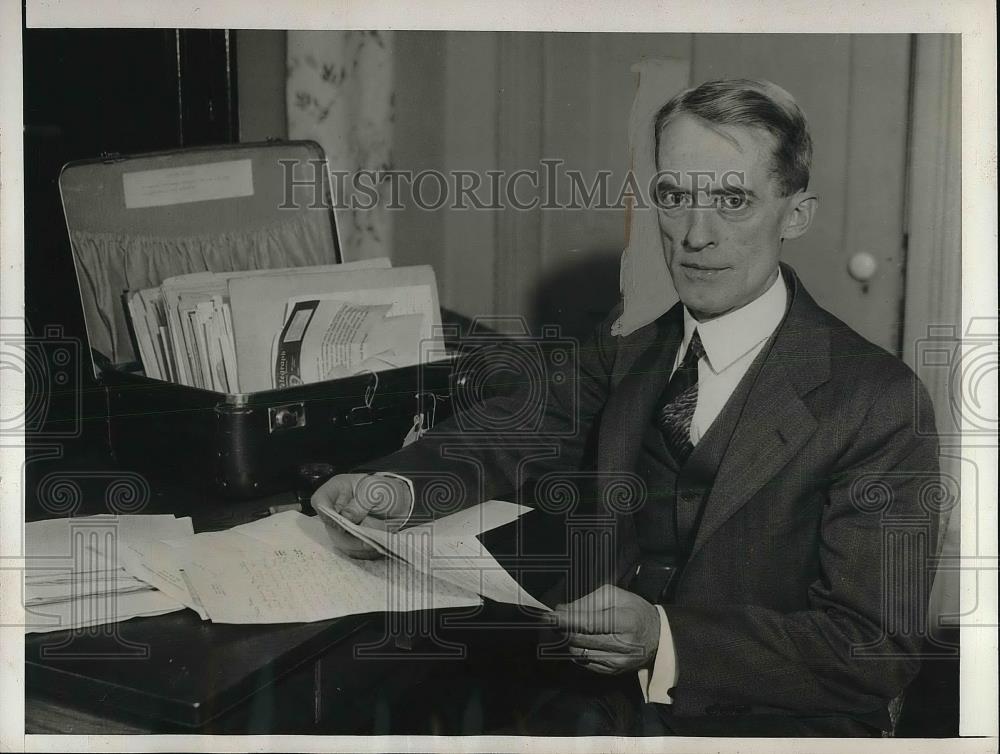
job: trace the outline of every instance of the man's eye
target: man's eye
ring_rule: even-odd
[[[749,203],[746,195],[741,193],[731,193],[722,195],[717,198],[717,205],[720,209],[728,211],[736,211],[745,208]]]
[[[684,192],[665,189],[661,189],[659,193],[660,206],[666,209],[672,209],[681,207],[685,201],[685,197]]]

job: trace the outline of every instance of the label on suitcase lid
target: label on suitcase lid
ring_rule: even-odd
[[[204,201],[250,196],[254,195],[252,163],[251,159],[242,159],[196,165],[127,172],[122,175],[125,206],[129,209],[172,205]]]

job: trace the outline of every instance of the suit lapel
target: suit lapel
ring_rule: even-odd
[[[599,469],[611,472],[634,469],[646,427],[651,418],[655,403],[667,384],[679,344],[683,334],[679,307],[674,308],[654,324],[634,334],[641,336],[633,342],[621,344],[627,348],[625,359],[620,356],[612,377],[617,383],[612,390],[602,415],[599,448]]]
[[[669,379],[677,349],[683,337],[681,309],[679,304],[654,323],[623,339],[618,350],[618,359],[611,377],[614,384],[602,414],[598,445],[598,468],[600,472],[600,500],[606,500],[607,485],[622,473],[634,473],[643,439],[656,402]],[[618,579],[623,578],[625,570],[631,567],[637,547],[632,511],[617,510],[609,506],[609,511],[615,517],[618,540]]]
[[[822,312],[801,285],[790,268],[782,265],[791,298],[791,304],[784,320],[768,345],[768,353],[753,383],[728,447],[722,459],[697,532],[691,556],[733,515],[744,505],[792,459],[817,429],[817,421],[801,398],[829,378],[829,331]]]

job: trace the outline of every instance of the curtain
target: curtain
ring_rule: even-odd
[[[290,139],[312,139],[323,146],[331,171],[344,171],[348,178],[343,184],[344,191],[338,197],[338,180],[332,184],[338,206],[337,219],[344,261],[392,255],[392,216],[385,208],[387,183],[378,186],[382,198],[371,208],[350,207],[352,197],[371,204],[366,196],[352,189],[352,180],[359,170],[379,171],[391,169],[394,108],[393,33],[376,31],[289,31],[287,47],[287,108]]]

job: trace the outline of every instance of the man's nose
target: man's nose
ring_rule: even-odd
[[[694,251],[699,251],[715,243],[715,233],[712,212],[706,209],[696,207],[687,210],[687,231],[684,238],[685,247]]]

